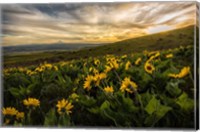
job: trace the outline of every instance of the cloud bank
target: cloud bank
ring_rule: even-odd
[[[45,44],[56,43],[61,41],[67,43],[106,43],[118,41],[125,39],[137,37],[166,30],[184,27],[195,23],[196,6],[195,2],[131,2],[127,3],[76,3],[54,4],[10,4],[2,6],[2,34],[3,46],[11,45],[34,44]]]

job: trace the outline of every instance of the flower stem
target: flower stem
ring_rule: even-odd
[[[120,82],[122,82],[122,80],[116,71],[114,69],[114,72]]]

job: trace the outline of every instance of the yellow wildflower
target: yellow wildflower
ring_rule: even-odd
[[[139,64],[141,61],[142,60],[140,56],[135,62],[135,65],[139,65]]]
[[[42,67],[37,67],[35,70],[35,72],[40,72],[44,71],[44,68]]]
[[[56,66],[55,66],[52,68],[56,71],[58,71],[58,67]]]
[[[159,57],[160,56],[160,52],[157,52],[154,56],[154,58]]]
[[[26,71],[26,68],[20,67],[18,67],[18,69],[21,73],[22,72]]]
[[[182,78],[189,74],[190,70],[190,67],[189,66],[187,67],[182,68],[180,73],[179,74],[179,78]]]
[[[170,73],[169,75],[168,73],[168,76],[174,78],[178,78],[178,74],[174,74]]]
[[[114,56],[111,55],[106,57],[107,62],[114,61],[116,60]]]
[[[148,55],[149,57],[156,54],[158,52],[156,51],[152,51],[148,53]]]
[[[146,62],[144,67],[146,72],[150,74],[152,74],[152,73],[155,69],[153,65],[152,65],[148,62]]]
[[[73,112],[71,110],[74,106],[69,102],[67,101],[69,100],[62,99],[60,102],[59,100],[56,106],[58,108],[57,111],[59,114],[64,114],[65,113],[69,114]]]
[[[9,69],[4,69],[3,72],[4,75],[9,75]]]
[[[36,74],[36,72],[34,71],[28,70],[27,69],[26,74],[30,76]]]
[[[3,108],[2,112],[4,116],[5,115],[9,115],[12,116],[16,115],[18,111],[13,107],[6,107],[8,108]]]
[[[101,80],[106,78],[107,77],[106,73],[103,73],[103,72],[99,74],[99,79]]]
[[[73,64],[70,64],[70,67],[73,67]]]
[[[85,80],[83,88],[89,90],[91,89],[91,84],[93,80],[93,76],[88,75],[86,78],[86,80]]]
[[[131,64],[130,60],[129,62],[128,60],[125,66],[125,70],[128,70],[130,68]]]
[[[136,89],[137,91],[137,87],[138,87],[136,83],[130,80],[130,78],[126,77],[122,82],[122,84],[120,88],[120,89],[122,92],[126,91],[130,93],[133,93]]]
[[[94,67],[93,72],[94,74],[98,74],[100,72],[95,68]]]
[[[17,112],[16,117],[17,120],[23,119],[24,117],[24,112]]]
[[[46,63],[44,65],[47,69],[51,69],[53,67],[52,64]]]
[[[93,81],[94,81],[96,86],[99,86],[100,80],[99,75],[97,73],[94,77],[93,75]]]
[[[26,74],[30,74],[31,72],[31,70],[27,70],[26,73]]]
[[[96,86],[98,86],[101,80],[106,78],[107,77],[106,73],[101,73],[99,74],[97,74],[94,76],[93,77],[94,82],[95,80]]]
[[[118,61],[114,61],[109,63],[111,67],[111,68],[116,69],[118,69],[119,65],[117,62]]]
[[[106,58],[107,62],[107,65],[112,69],[118,69],[119,65],[118,62],[121,61],[113,57],[108,57],[110,58]]]
[[[172,58],[173,56],[173,54],[168,54],[164,57],[168,58]]]
[[[108,86],[104,88],[104,91],[108,93],[113,93],[114,91],[113,87],[111,85],[110,87]]]
[[[58,64],[62,67],[68,64],[68,62],[67,62],[62,61]]]
[[[148,55],[148,51],[146,50],[144,50],[143,53],[144,55]]]
[[[109,66],[107,65],[106,64],[104,72],[107,73],[113,69]]]
[[[155,55],[151,56],[147,61],[148,63],[154,59],[155,59],[160,56],[160,52],[155,52]]]
[[[94,74],[98,74],[99,72],[96,68],[90,67],[89,70],[89,72],[93,72]]]
[[[160,62],[161,60],[162,59],[158,58],[153,61],[155,62]]]
[[[189,66],[187,67],[183,67],[180,72],[181,73],[175,74],[170,73],[168,76],[174,78],[182,78],[188,75],[190,71],[190,67]]]
[[[72,93],[70,97],[74,100],[78,101],[79,95],[78,95],[75,93],[73,93],[73,95]]]
[[[40,105],[40,101],[38,99],[34,98],[27,98],[29,99],[24,99],[23,102],[24,105],[29,106],[34,106],[35,107]]]
[[[68,101],[64,99],[60,100],[62,101],[58,101],[57,105],[55,106],[58,107],[58,111],[62,110],[60,109],[63,108],[67,105]]]
[[[100,63],[99,59],[95,59],[94,62],[95,65],[99,65]]]
[[[5,119],[5,124],[4,122],[5,125],[10,123],[10,119]]]
[[[92,72],[93,71],[93,67],[90,67],[89,70],[89,72]]]
[[[153,65],[152,65],[148,62],[146,62],[144,66],[145,71],[150,74],[152,74],[155,69]]]
[[[124,59],[127,58],[127,55],[124,55],[120,58]]]

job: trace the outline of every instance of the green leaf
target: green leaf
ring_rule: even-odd
[[[80,102],[81,104],[86,106],[89,107],[95,104],[96,102],[96,100],[92,97],[80,95],[79,98],[80,96]]]
[[[65,84],[66,84],[66,82],[64,78],[59,74],[58,75],[58,79],[60,83]]]
[[[26,87],[26,92],[28,95],[32,93],[35,89],[35,88],[38,83],[36,82],[31,83],[33,84],[28,85],[27,89]]]
[[[18,88],[10,88],[9,91],[14,97],[19,98],[21,94],[20,93]]]
[[[156,123],[162,118],[163,118],[168,111],[172,110],[172,108],[171,107],[160,104],[160,101],[155,98],[155,96],[153,96],[153,97],[150,101],[148,105],[147,105],[145,109],[149,115],[145,120],[145,124],[153,126]]]
[[[27,95],[28,90],[27,92],[27,90],[28,89],[21,86],[19,86],[20,90],[19,88],[19,93],[23,96]]]
[[[93,108],[89,108],[88,111],[94,114],[98,114],[100,111],[99,107],[95,107]]]
[[[129,98],[127,98],[123,97],[122,100],[123,98],[123,103],[125,103],[127,105],[133,105],[133,101]]]
[[[141,98],[141,101],[145,107],[147,104],[148,104],[152,97],[152,96],[153,95],[148,92],[140,94]]]
[[[172,110],[172,108],[168,106],[162,105],[160,105],[158,111],[156,111],[157,120],[161,119],[163,116],[164,118],[164,116],[168,111]]]
[[[160,104],[160,103],[155,97],[154,95],[151,100],[149,102],[145,108],[145,110],[148,114],[152,115],[151,114],[157,110]]]
[[[134,105],[133,100],[132,100],[129,98],[122,97],[123,101],[123,109],[129,112],[136,112],[140,109]]]
[[[64,115],[60,115],[59,120],[59,125],[62,126],[69,126],[70,124],[70,116],[66,114],[62,114]]]
[[[26,84],[30,84],[31,83],[30,80],[28,80],[26,76],[22,76],[22,74],[20,74],[20,78],[23,83]]]
[[[150,126],[152,125],[155,120],[155,114],[154,114],[147,116],[144,122],[145,125]]]
[[[190,111],[190,110],[194,109],[194,100],[189,98],[187,94],[185,92],[181,94],[176,101],[176,102],[182,109],[186,111]]]
[[[179,83],[178,82],[174,83],[172,82],[168,82],[170,83],[167,83],[166,89],[171,96],[176,96],[180,95],[182,91],[178,86]]]
[[[101,112],[102,111],[110,107],[110,103],[106,100],[107,101],[104,101],[100,107]]]
[[[120,126],[118,124],[115,117],[117,117],[115,116],[114,118],[113,115],[111,114],[111,110],[109,109],[101,111],[102,112],[101,115],[103,115],[103,117],[112,120],[114,122],[115,126]],[[109,112],[110,111],[110,112]],[[113,113],[113,112],[112,113]]]
[[[46,126],[55,126],[57,121],[56,114],[55,113],[55,109],[52,109],[46,114],[44,124]]]
[[[160,119],[164,117],[167,112],[171,110],[171,107],[166,106],[162,105],[160,105],[158,110],[153,113],[153,114],[148,116],[145,120],[145,124],[148,126],[154,126]]]

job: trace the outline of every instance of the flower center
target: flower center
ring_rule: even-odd
[[[66,111],[64,107],[62,109],[61,107],[61,112],[64,113],[66,112],[64,111]]]
[[[128,87],[130,89],[132,89],[133,88],[131,84],[129,84]]]
[[[149,70],[152,70],[152,67],[151,66],[147,66],[148,71]]]

